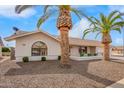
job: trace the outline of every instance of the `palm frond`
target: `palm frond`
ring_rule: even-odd
[[[100,13],[100,17],[102,24],[106,24],[106,16],[105,18],[104,14]]]
[[[28,8],[30,8],[34,5],[17,5],[15,8],[15,12],[18,13],[20,13],[24,10]]]
[[[112,20],[110,19],[116,14],[120,12],[117,11],[113,11],[109,14],[108,19],[108,20]]]
[[[81,21],[81,15],[79,10],[78,12],[78,10],[74,8],[70,8],[71,13],[72,11]]]
[[[84,39],[86,35],[90,33],[92,31],[85,31],[85,33],[83,33],[83,35],[82,39]]]
[[[119,21],[121,22],[117,22],[112,25],[112,27],[117,26],[123,27],[124,25],[124,21]]]
[[[100,21],[94,17],[92,16],[93,17],[89,17],[94,20],[96,21],[94,23],[101,25]]]
[[[92,31],[93,32],[100,32],[101,30],[102,29],[98,27],[94,27]]]
[[[80,17],[83,17],[89,20],[92,20],[82,11],[74,8],[70,8],[70,11],[72,9],[76,10],[74,11],[78,13],[79,16],[80,14]],[[72,10],[72,12],[73,12],[73,11]]]
[[[38,30],[42,24],[43,23],[54,13],[47,13],[45,14],[38,20],[37,25]]]
[[[92,32],[93,28],[89,28],[83,31],[83,35],[82,39],[84,39],[87,34],[91,32]]]
[[[88,31],[92,32],[93,28],[89,28],[85,30],[82,32],[84,33]]]
[[[58,5],[45,5],[44,8],[44,14],[47,12],[48,8],[53,8],[54,6],[58,7]]]
[[[117,27],[118,28],[114,28],[111,30],[118,31],[120,34],[121,32],[121,28]]]
[[[16,14],[18,10],[21,6],[22,5],[20,5],[16,5],[15,10]]]
[[[101,32],[98,32],[95,37],[95,40],[98,36],[99,35],[101,34]]]
[[[115,21],[119,19],[123,20],[123,18],[119,15],[117,15],[117,16],[111,19],[110,22],[111,24],[115,22]]]
[[[47,10],[51,5],[45,5],[44,8],[44,14],[45,14]]]

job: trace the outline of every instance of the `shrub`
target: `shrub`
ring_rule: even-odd
[[[80,53],[80,56],[84,56],[84,53]]]
[[[91,56],[93,55],[89,53],[89,54],[86,55]]]
[[[61,60],[61,56],[58,56],[58,60]]]
[[[97,56],[99,54],[95,53],[94,52],[94,56]]]
[[[46,57],[41,57],[41,61],[46,61]]]
[[[29,58],[27,57],[23,57],[23,62],[29,62]]]
[[[10,52],[10,49],[7,47],[2,47],[2,52]]]
[[[87,52],[86,54],[85,52],[84,56],[88,56]]]

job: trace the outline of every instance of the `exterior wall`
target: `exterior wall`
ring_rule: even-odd
[[[79,47],[77,46],[72,46],[70,49],[70,55],[73,56],[80,56],[79,51]]]
[[[41,55],[40,57],[36,56],[31,56],[31,48],[34,43],[38,41],[40,41],[44,42],[47,46],[48,50],[47,48],[48,52],[47,60],[48,59],[55,58],[59,57],[57,56],[60,55],[60,45],[58,41],[57,43],[57,41],[53,39],[48,36],[41,33],[37,33],[35,34],[31,34],[33,35],[26,36],[16,39],[16,45],[15,52],[16,60],[18,61],[22,61],[22,57],[27,56],[30,58],[28,59],[34,60],[38,58],[41,59]]]
[[[93,46],[95,47],[88,46],[87,49],[87,53],[94,54],[95,53],[99,53],[97,54],[102,55],[103,51],[103,50],[101,47],[97,47]],[[73,56],[80,57],[79,48],[78,46],[72,46],[70,50],[70,56]]]
[[[92,54],[96,53],[96,47],[90,47],[90,53]]]
[[[88,45],[87,49],[87,53],[90,53],[90,47]]]
[[[96,54],[97,52],[99,56],[100,54],[100,56],[103,55],[103,48],[101,47],[96,47]]]
[[[87,53],[93,54],[96,53],[96,47],[94,46],[88,46],[87,49]]]

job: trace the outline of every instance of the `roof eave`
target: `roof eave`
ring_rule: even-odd
[[[12,41],[16,39],[14,38],[7,37],[3,39],[6,41]]]
[[[59,42],[61,40],[59,40],[56,38],[55,38],[49,34],[44,32],[40,31],[35,31],[37,32],[32,32],[21,35],[12,37],[11,36],[9,37],[4,38],[5,41],[11,41],[16,39],[17,38],[23,37],[27,35],[30,35],[36,33],[37,33],[41,32],[39,33],[43,32],[42,33],[47,35],[55,40]]]

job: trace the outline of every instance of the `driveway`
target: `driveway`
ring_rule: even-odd
[[[17,63],[13,61],[7,61],[0,64],[0,87],[17,87],[21,88],[22,87],[26,88],[33,87],[44,88],[42,87],[48,88],[53,87],[51,88],[58,87],[66,88],[68,87],[72,88],[72,87],[76,88],[75,87],[81,88],[79,87],[105,87],[112,84],[121,79],[124,78],[124,63],[113,62],[111,61],[107,63],[100,60],[94,61],[74,61],[70,60],[72,67],[71,69],[63,69],[58,67],[59,63],[59,61],[55,61],[37,62],[21,63]]]

